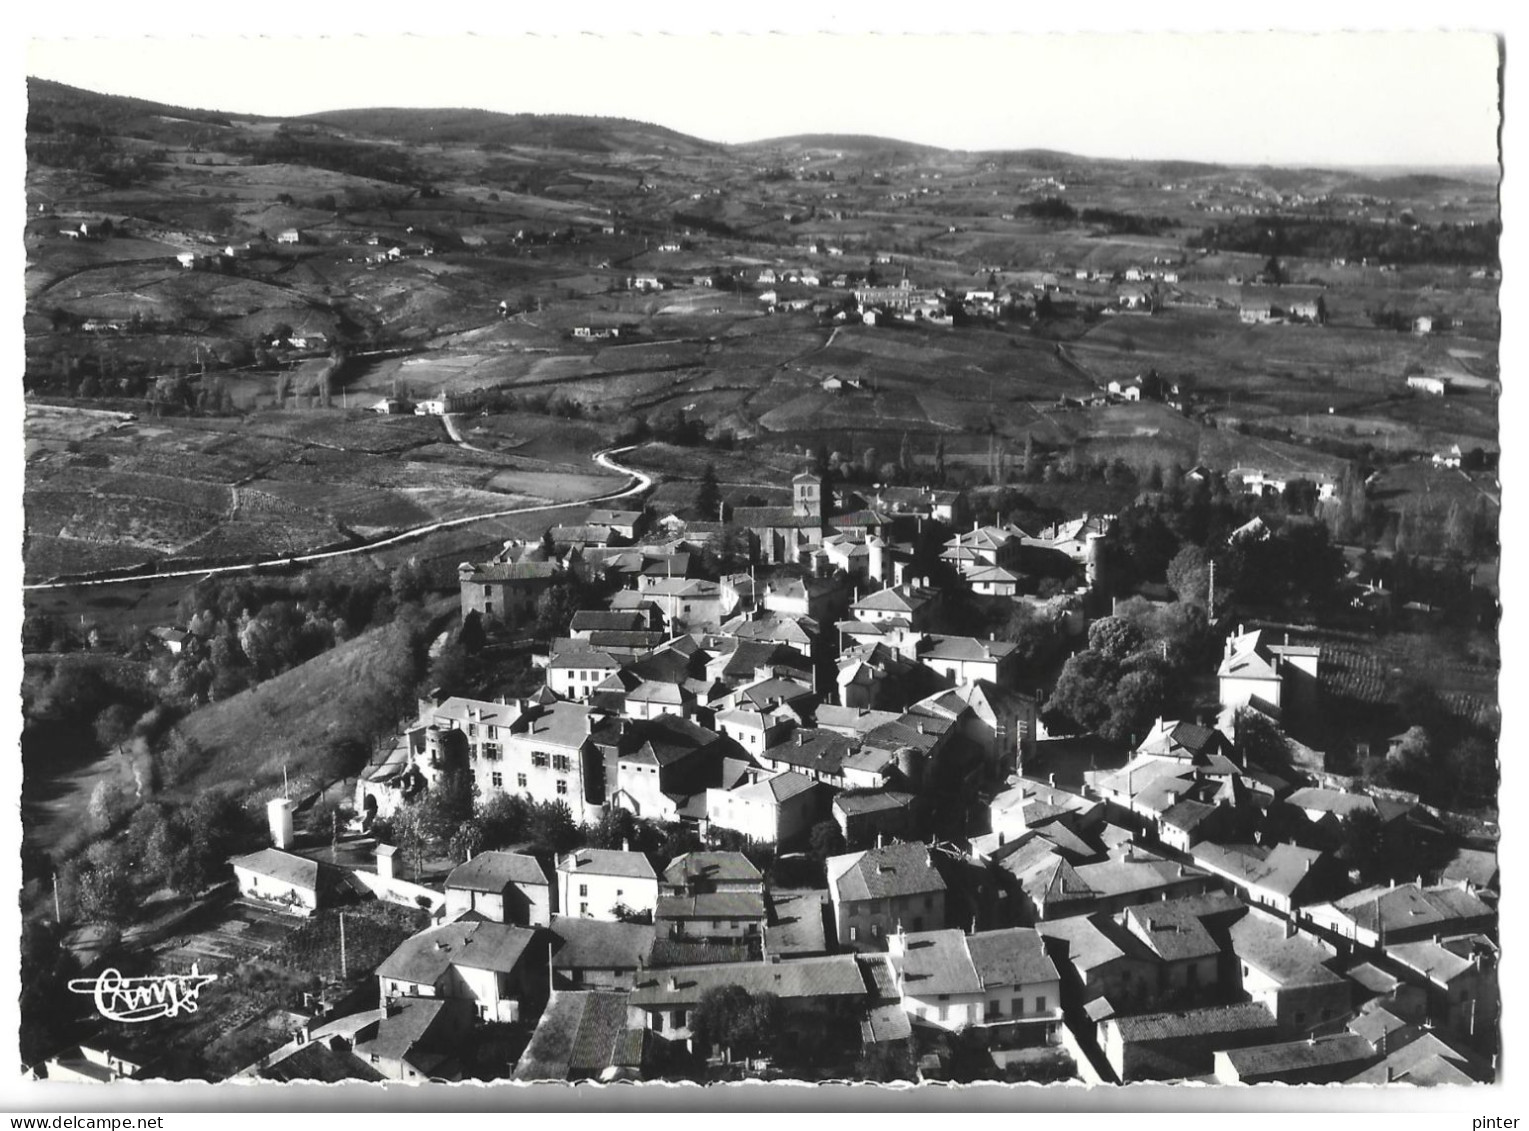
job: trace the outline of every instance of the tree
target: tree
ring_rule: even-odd
[[[63,944],[62,930],[58,925],[39,920],[23,920],[20,953],[20,1057],[24,1064],[35,1065],[57,1051],[85,999],[68,991],[68,982],[81,972],[73,951]]]
[[[820,861],[826,861],[828,857],[841,854],[846,851],[845,841],[839,826],[834,820],[826,819],[813,826],[809,835],[809,851],[814,858]]]
[[[781,1039],[783,1014],[778,996],[767,992],[755,995],[734,983],[709,988],[702,996],[692,1014],[690,1027],[692,1035],[701,1049],[721,1048],[730,1056],[752,1057],[775,1051]]]
[[[1413,725],[1402,734],[1390,754],[1400,775],[1406,779],[1415,782],[1425,781],[1430,771],[1433,755],[1428,731],[1422,725]]]
[[[1288,740],[1275,723],[1269,717],[1254,709],[1244,707],[1237,710],[1234,717],[1235,745],[1245,760],[1253,765],[1274,769],[1290,765],[1290,749]]]
[[[1209,600],[1209,555],[1199,546],[1187,543],[1169,562],[1166,573],[1167,581],[1180,601],[1205,607]]]
[[[719,516],[721,501],[721,494],[714,464],[708,462],[705,466],[698,490],[695,497],[694,507],[704,520],[712,521],[714,516]]]
[[[569,806],[564,802],[559,800],[536,804],[533,808],[527,832],[528,838],[545,851],[561,854],[578,847],[584,837],[580,829],[574,821]]]
[[[105,833],[116,827],[128,814],[131,802],[122,783],[112,779],[103,779],[97,782],[90,795],[87,810],[92,825],[97,832]]]
[[[1090,627],[1088,635],[1089,650],[1099,654],[1107,661],[1119,663],[1142,648],[1146,641],[1142,630],[1133,622],[1117,616],[1107,616],[1097,621]]]
[[[1366,808],[1353,811],[1340,821],[1336,857],[1349,868],[1358,871],[1362,882],[1368,883],[1385,878],[1386,868],[1387,843],[1383,822],[1374,810]]]
[[[76,870],[74,887],[76,907],[81,917],[89,922],[110,926],[120,927],[130,922],[137,907],[137,902],[126,867],[120,861],[106,860],[84,864]]]

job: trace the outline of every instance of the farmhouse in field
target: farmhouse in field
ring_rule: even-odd
[[[315,861],[273,847],[231,860],[237,885],[242,896],[300,915],[308,915],[319,908],[321,879],[320,864]]]

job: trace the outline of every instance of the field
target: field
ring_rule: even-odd
[[[555,441],[522,422],[497,433],[490,417],[464,423],[470,441],[480,436],[515,453],[504,456],[452,445],[438,417],[381,416],[356,410],[298,410],[255,412],[238,421],[182,419],[130,421],[108,414],[51,409],[28,416],[29,467],[25,495],[27,577],[33,580],[171,560],[204,566],[339,547],[443,520],[605,494],[621,486],[615,477],[591,473],[587,455],[604,440],[600,428],[569,429]]]
[[[369,631],[289,671],[230,698],[196,710],[178,725],[179,733],[203,753],[191,776],[177,785],[177,792],[192,793],[200,786],[214,783],[231,784],[249,797],[282,782],[284,768],[297,794],[328,784],[321,768],[325,736],[341,733],[353,719],[372,718],[412,689],[417,676],[405,626],[396,623]]]

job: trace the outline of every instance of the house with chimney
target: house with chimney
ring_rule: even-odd
[[[827,877],[839,947],[854,950],[884,950],[888,936],[899,929],[917,931],[942,929],[946,924],[947,883],[936,864],[928,846],[920,843],[900,843],[828,858]]]
[[[691,852],[673,860],[665,871],[654,917],[655,938],[675,940],[751,943],[760,938],[768,918],[762,874],[744,855],[734,852]]]
[[[655,940],[652,924],[644,922],[627,922],[559,915],[549,928],[554,950],[552,961],[554,995],[568,988],[629,991],[644,968],[651,966]]]
[[[548,950],[539,931],[470,917],[423,930],[401,943],[375,970],[383,1003],[395,1003],[404,998],[434,998],[468,1002],[479,1020],[512,1023],[534,1015],[548,996]]]
[[[445,880],[446,918],[453,919],[470,912],[492,922],[524,926],[547,926],[558,909],[555,890],[542,864],[535,856],[507,851],[483,851],[453,869]]]
[[[1230,926],[1229,935],[1238,977],[1237,985],[1250,1000],[1264,1005],[1273,1016],[1293,1032],[1307,1033],[1326,1023],[1347,1016],[1351,1008],[1351,982],[1336,971],[1338,956],[1334,948],[1312,934],[1299,931],[1295,922],[1251,907],[1246,915]]]
[[[1011,1036],[1017,1026],[1027,1030],[1028,1043],[1049,1043],[1062,1024],[1060,976],[1038,933],[1025,927],[965,934],[956,928],[914,932],[895,931],[887,940],[888,953],[903,1007],[916,1024],[954,1031],[975,1025],[992,1031],[1002,1024]]]
[[[1320,646],[1292,645],[1287,634],[1282,642],[1276,642],[1267,630],[1244,631],[1239,627],[1239,631],[1227,638],[1217,675],[1220,691],[1220,704],[1226,710],[1249,705],[1278,720],[1284,711],[1303,711],[1315,703],[1320,669]]]
[[[562,917],[615,921],[615,908],[623,907],[634,913],[652,913],[656,908],[659,886],[657,873],[646,855],[628,850],[583,848],[558,857],[556,862],[558,902]]]
[[[723,986],[738,986],[752,995],[772,994],[779,1004],[786,1032],[822,1032],[826,1024],[860,1017],[873,997],[873,985],[855,955],[835,955],[772,963],[754,962],[652,969],[641,976],[628,997],[628,1026],[645,1028],[654,1038],[691,1047],[693,1036],[691,1026],[697,1006],[709,991]],[[711,1049],[692,1049],[710,1056]]]
[[[802,841],[813,826],[825,816],[829,790],[814,778],[793,770],[773,774],[726,789],[710,788],[706,795],[706,813],[710,828],[727,829],[741,834],[758,844],[790,845]]]
[[[463,563],[458,567],[462,614],[464,618],[474,612],[501,620],[532,615],[540,598],[562,575],[562,568],[556,562],[536,561]]]

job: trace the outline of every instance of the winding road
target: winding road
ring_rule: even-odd
[[[48,590],[149,581],[181,577],[203,577],[306,564],[375,551],[434,533],[488,520],[577,506],[610,502],[642,493],[652,486],[652,478],[641,471],[618,464],[612,457],[631,450],[635,445],[596,451],[591,458],[601,468],[627,477],[628,483],[622,490],[589,497],[492,511],[421,525],[384,538],[338,549],[301,555],[261,559],[239,563],[173,571],[149,571],[107,578],[58,579],[21,586],[24,591]],[[466,447],[473,447],[461,439],[453,423],[447,422],[446,427],[453,440]]]

